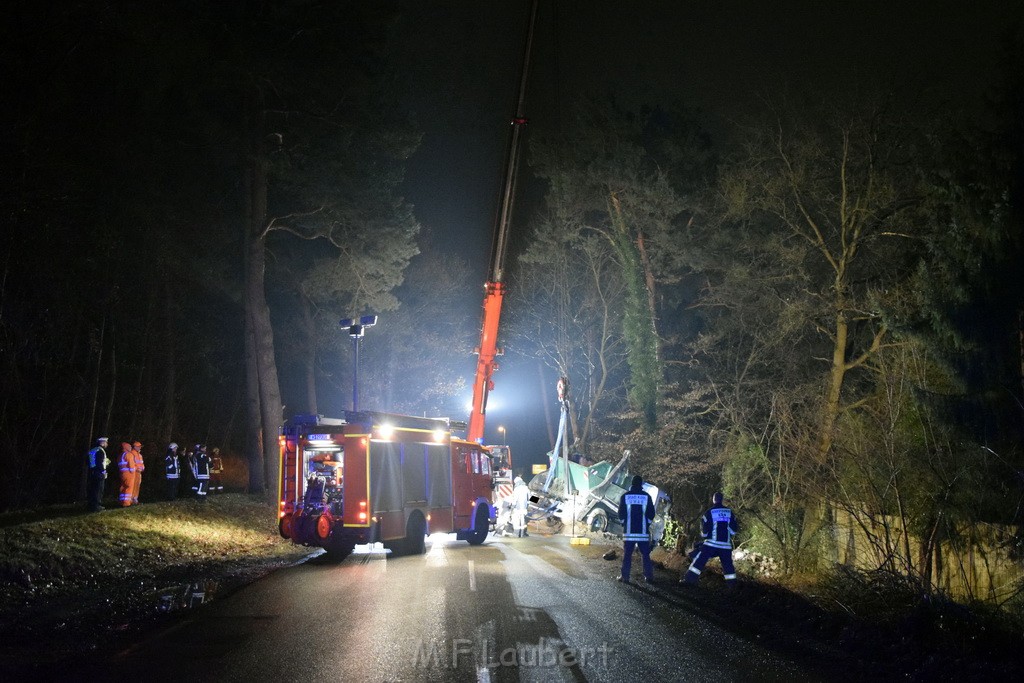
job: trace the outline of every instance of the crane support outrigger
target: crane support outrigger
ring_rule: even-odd
[[[510,222],[512,217],[523,136],[527,122],[524,111],[525,98],[538,4],[538,0],[533,0],[531,8],[515,115],[511,122],[512,128],[502,189],[502,196],[493,233],[489,278],[485,285],[480,342],[476,350],[478,357],[473,388],[472,406],[467,429],[467,441],[483,443],[488,393],[494,388],[493,376],[498,367],[496,359],[502,353],[497,340],[501,312],[506,289],[503,281]]]

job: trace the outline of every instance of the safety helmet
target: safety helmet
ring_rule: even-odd
[[[96,440],[98,444],[103,443],[105,443],[109,441],[107,437],[100,437]]]
[[[168,448],[172,450],[176,450],[178,448],[178,444],[174,442],[171,442],[168,447]]]
[[[712,502],[717,505],[722,504],[724,498],[723,493],[719,491],[714,493],[712,498]]]
[[[133,443],[133,447],[137,449],[142,447],[142,443],[138,441],[136,441]]]
[[[198,443],[194,445],[194,450],[197,451],[201,450],[202,446],[202,444],[198,444]]]

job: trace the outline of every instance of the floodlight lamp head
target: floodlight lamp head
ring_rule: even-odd
[[[348,328],[349,335],[354,338],[360,338],[364,336],[366,327],[371,327],[377,323],[377,315],[367,315],[359,318],[358,320],[353,318],[346,318],[339,321],[339,326],[343,328]]]

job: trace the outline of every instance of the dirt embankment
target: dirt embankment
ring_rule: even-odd
[[[820,672],[824,680],[1020,680],[1024,674],[1024,638],[1019,615],[984,604],[965,606],[934,595],[926,596],[903,578],[884,572],[864,572],[838,567],[826,577],[795,579],[764,578],[764,558],[737,562],[740,578],[734,586],[726,583],[715,560],[705,569],[697,588],[681,587],[676,583],[689,566],[689,557],[657,549],[651,554],[656,564],[657,591],[667,595],[672,603],[701,615],[734,632],[809,665]],[[576,546],[584,555],[597,559],[612,550],[616,555],[608,561],[610,575],[617,573],[622,543],[605,537],[588,546]]]

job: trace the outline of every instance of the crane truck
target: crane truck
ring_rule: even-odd
[[[299,544],[324,547],[329,557],[341,560],[359,544],[381,542],[394,553],[424,553],[426,534],[437,532],[455,532],[458,539],[482,544],[497,516],[492,497],[511,488],[511,452],[490,451],[483,443],[487,400],[501,353],[496,340],[505,290],[504,267],[524,128],[527,122],[523,110],[538,3],[532,0],[516,112],[513,118],[500,204],[494,229],[489,275],[486,284],[471,413],[467,424],[444,418],[427,418],[357,410],[353,392],[353,408],[342,419],[311,415],[293,417],[281,428],[278,526],[281,536]],[[466,438],[460,438],[452,432],[465,430]]]

